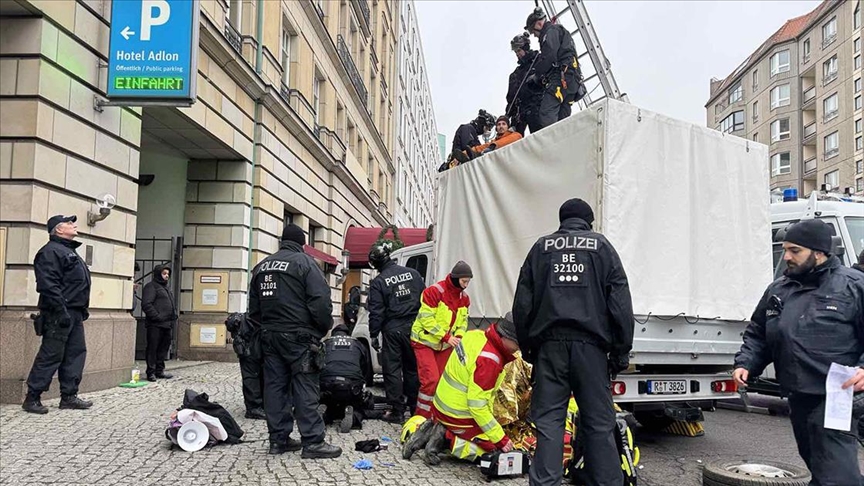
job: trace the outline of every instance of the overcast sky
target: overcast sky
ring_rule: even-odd
[[[708,99],[710,77],[726,77],[788,19],[807,13],[818,5],[819,1],[740,1],[736,2],[678,1],[610,1],[588,0],[586,6],[620,89],[628,94],[632,104],[705,126],[705,105]],[[481,107],[496,115],[504,113],[508,76],[515,67],[515,56],[509,49],[509,39],[520,33],[535,3],[531,0],[465,1],[415,0],[426,63],[439,132],[447,136],[448,149],[457,126],[473,118]],[[532,48],[537,48],[537,40],[532,37]]]

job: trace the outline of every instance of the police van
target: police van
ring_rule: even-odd
[[[719,400],[739,398],[731,372],[750,314],[772,278],[769,199],[768,148],[764,145],[677,120],[613,100],[605,100],[539,132],[439,175],[435,234],[434,241],[400,249],[392,255],[398,264],[416,269],[425,277],[427,286],[445,277],[455,261],[463,260],[472,266],[474,277],[467,291],[471,299],[469,315],[476,328],[494,322],[512,308],[518,274],[529,249],[539,238],[558,230],[558,207],[565,201],[576,196],[590,203],[595,213],[594,230],[603,234],[617,250],[627,274],[633,298],[635,335],[629,370],[618,375],[611,387],[615,402],[634,413],[643,425],[660,428],[674,420],[696,421]],[[562,242],[561,255],[589,250],[587,241]],[[368,341],[368,319],[360,315],[354,335]],[[573,276],[568,268],[559,277]]]

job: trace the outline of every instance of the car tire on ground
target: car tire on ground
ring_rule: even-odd
[[[749,460],[722,460],[708,463],[703,470],[703,486],[807,486],[811,479],[811,475],[807,469],[773,461]]]

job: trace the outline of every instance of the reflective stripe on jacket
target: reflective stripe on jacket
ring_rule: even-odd
[[[427,288],[423,293],[421,299],[421,307],[411,330],[411,340],[429,347],[437,351],[442,350],[450,346],[446,342],[450,336],[462,337],[467,332],[468,324],[468,311],[470,304],[470,299],[462,290],[453,285],[449,276],[445,279]]]
[[[465,440],[471,440],[467,433],[469,429],[479,429],[490,442],[501,445],[506,438],[505,432],[493,415],[494,397],[504,378],[503,368],[505,364],[514,358],[506,351],[494,326],[485,331],[475,330],[467,332],[449,359],[437,388],[433,402],[437,419],[457,436]]]

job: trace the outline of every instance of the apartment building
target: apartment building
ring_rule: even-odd
[[[126,382],[136,354],[143,348],[137,310],[130,313],[154,264],[173,264],[180,318],[172,353],[187,359],[234,359],[223,325],[227,313],[246,310],[250,268],[277,249],[283,224],[294,221],[308,233],[307,253],[315,257],[331,284],[334,313],[338,320],[346,277],[363,272],[344,250],[349,244],[349,228],[390,225],[396,211],[394,187],[395,95],[400,6],[391,0],[201,0],[197,54],[197,96],[190,107],[105,105],[112,2],[105,0],[3,0],[0,4],[0,402],[19,402],[26,388],[23,382],[39,344],[28,317],[38,303],[32,264],[36,252],[47,240],[45,221],[52,214],[77,214],[82,255],[92,271],[91,317],[87,324],[88,356],[82,392]],[[94,200],[105,193],[116,196],[116,205],[104,220],[88,222],[88,213],[99,214]]]
[[[398,80],[396,87],[397,106],[396,113],[396,141],[394,158],[397,171],[396,186],[396,210],[395,221],[397,226],[424,228],[432,224],[434,220],[435,196],[433,182],[440,164],[437,149],[437,130],[414,0],[399,1]]]
[[[809,13],[788,21],[724,80],[712,79],[707,111],[707,125],[723,132],[768,145],[770,149],[771,189],[797,188],[802,195],[825,188],[833,191],[864,195],[864,171],[862,137],[862,89],[861,0],[834,1],[826,0]]]

